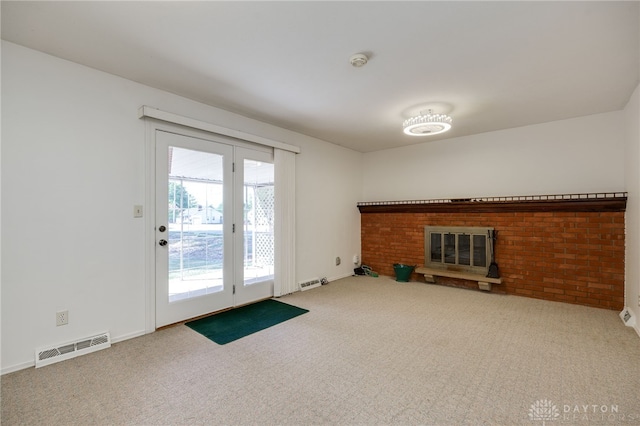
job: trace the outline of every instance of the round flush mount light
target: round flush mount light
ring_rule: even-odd
[[[426,113],[421,113],[420,115],[412,117],[404,121],[403,126],[403,132],[408,135],[413,136],[426,136],[439,134],[448,131],[452,126],[452,121],[451,117],[445,114],[435,114],[430,110]]]
[[[355,67],[361,67],[367,64],[368,60],[367,56],[361,53],[357,53],[359,54],[355,54],[350,57],[350,64]]]

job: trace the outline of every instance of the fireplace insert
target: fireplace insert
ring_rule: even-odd
[[[483,274],[487,273],[491,259],[492,241],[491,237],[493,228],[485,227],[457,227],[425,226],[425,267],[438,268],[455,271]]]

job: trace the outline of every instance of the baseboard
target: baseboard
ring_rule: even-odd
[[[28,362],[17,364],[16,365],[7,367],[2,369],[0,374],[3,375],[11,373],[25,369],[33,367],[35,367],[35,359],[33,360]]]
[[[330,282],[349,277],[353,276],[353,274],[346,274],[337,276],[327,278],[327,280],[330,284]],[[302,291],[298,285],[298,288],[294,291],[291,293],[287,293],[290,294],[296,293]],[[279,296],[274,296],[277,298],[282,297],[287,295],[288,294],[284,294]]]
[[[112,338],[111,341],[112,343],[116,343],[134,338],[142,336],[148,333],[145,332],[147,331],[141,330],[143,331],[139,331],[131,333],[121,336]]]
[[[353,276],[353,273],[348,273],[350,274],[341,275],[329,278],[328,279],[329,283],[330,282],[341,279]]]

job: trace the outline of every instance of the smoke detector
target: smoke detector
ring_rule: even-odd
[[[359,53],[351,56],[350,60],[350,64],[355,67],[361,67],[367,64],[368,60],[368,57],[363,54]]]

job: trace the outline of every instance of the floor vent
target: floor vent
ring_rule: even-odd
[[[299,283],[301,291],[303,291],[322,286],[320,279],[316,278],[308,281]]]
[[[111,341],[109,332],[105,332],[92,337],[85,338],[74,342],[64,344],[59,346],[36,349],[35,354],[35,367],[37,368],[54,363],[107,348],[111,347]]]

